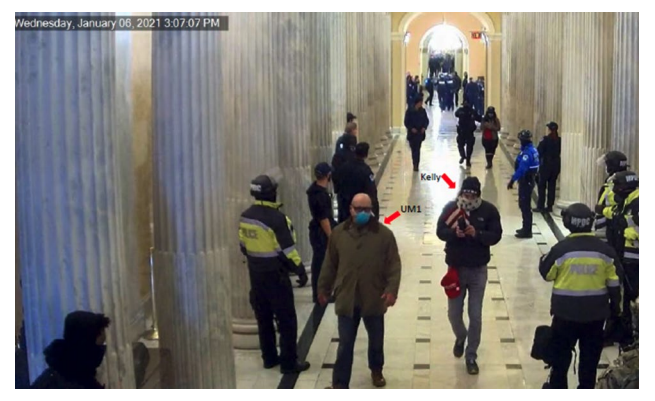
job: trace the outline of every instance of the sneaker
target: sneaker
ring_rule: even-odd
[[[518,238],[523,239],[527,239],[532,238],[532,234],[531,232],[527,233],[529,232],[520,231],[515,234],[515,237]]]
[[[465,340],[460,341],[456,341],[454,346],[453,349],[453,354],[456,358],[460,358],[463,356],[464,352],[464,350]]]
[[[290,368],[281,368],[281,373],[284,374],[295,374],[308,370],[310,367],[310,363],[306,361],[304,362],[296,362],[295,366],[289,369]]]
[[[379,388],[387,386],[386,385],[386,381],[382,373],[382,370],[376,370],[371,372],[372,383],[375,387]]]
[[[475,375],[479,374],[479,368],[475,360],[473,359],[468,359],[466,360],[466,364],[467,372],[471,375]]]

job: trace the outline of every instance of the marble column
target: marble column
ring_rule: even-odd
[[[488,40],[487,47],[487,71],[485,95],[486,97],[485,103],[487,106],[495,106],[498,117],[503,115],[503,104],[501,101],[502,96],[500,90],[501,85],[502,63],[502,34],[490,34],[486,36]]]
[[[546,104],[546,97],[550,87],[558,84],[558,82],[554,82],[549,79],[548,69],[551,68],[550,61],[548,57],[549,42],[548,33],[548,17],[547,13],[536,13],[534,18],[535,24],[535,37],[534,47],[535,51],[534,78],[533,86],[534,92],[533,117],[534,121],[534,129],[532,129],[535,144],[539,142],[540,138],[544,135],[545,127],[550,117],[547,115]],[[553,64],[559,61],[554,59]]]
[[[515,51],[516,39],[514,35],[514,29],[516,22],[516,16],[512,13],[505,12],[502,16],[502,60],[501,83],[502,93],[501,100],[502,104],[501,111],[501,117],[502,131],[511,136],[516,134],[516,125],[514,112],[516,100],[515,99],[515,77],[513,76],[516,64],[515,59]]]
[[[346,77],[347,81],[346,94],[347,98],[346,107],[347,111],[353,113],[358,116],[359,130],[359,141],[366,141],[366,117],[361,100],[364,86],[360,78],[360,71],[363,61],[361,45],[362,21],[362,13],[346,13]]]
[[[554,121],[560,124],[562,112],[562,71],[563,33],[563,13],[547,13],[547,17],[546,21],[547,25],[547,59],[548,69],[545,71],[549,80],[553,85],[547,85],[545,105],[545,120],[538,122],[541,124],[546,124],[550,121]]]
[[[612,97],[613,85],[614,27],[615,17],[614,13],[584,13],[583,25],[585,29],[585,45],[583,49],[583,92],[584,96],[583,109],[583,145],[581,157],[581,161],[584,167],[582,171],[582,196],[581,201],[587,204],[595,204],[598,190],[604,181],[605,172],[597,166],[595,161],[609,150],[612,133]]]
[[[518,17],[518,29],[516,33],[519,44],[518,49],[519,54],[517,54],[518,62],[517,80],[518,102],[517,106],[518,110],[518,126],[519,130],[528,129],[534,133],[535,129],[534,118],[534,104],[535,96],[534,92],[535,68],[535,35],[536,13],[520,13]]]
[[[331,162],[331,158],[334,151],[331,128],[331,93],[330,82],[331,78],[330,69],[330,25],[333,16],[329,13],[308,13],[308,26],[309,34],[307,38],[308,43],[306,48],[311,50],[307,52],[309,77],[311,83],[309,87],[310,104],[310,115],[311,155],[310,164],[312,168],[319,162]],[[345,120],[344,112],[339,116]]]
[[[81,31],[76,33],[48,31],[22,31],[15,34],[16,92],[16,182],[20,265],[21,273],[30,377],[33,381],[46,367],[42,352],[51,341],[62,336],[65,316],[74,310],[87,310],[106,314],[113,321],[108,330],[107,351],[98,379],[110,388],[135,388],[135,383],[126,300],[129,296],[126,284],[128,271],[124,233],[123,197],[125,192],[119,163],[126,148],[124,132],[120,132],[116,101],[115,32]]]
[[[329,36],[329,53],[330,99],[330,124],[332,137],[330,143],[330,150],[324,155],[329,162],[334,152],[334,145],[337,139],[344,131],[346,123],[346,46],[346,13],[330,13]]]
[[[246,259],[239,249],[238,226],[241,213],[255,202],[249,191],[250,180],[261,174],[272,173],[279,165],[277,104],[284,108],[286,99],[279,99],[276,95],[276,71],[289,67],[277,64],[273,39],[274,29],[279,29],[271,13],[229,13],[230,31],[220,32],[220,45],[224,52],[232,56],[221,59],[223,119],[226,134],[225,141],[225,168],[230,170],[226,180],[225,218],[228,229],[227,239],[232,289],[231,298],[235,349],[259,349],[259,344],[257,323],[249,300],[250,282]],[[274,175],[276,180],[282,177]],[[288,74],[296,73],[293,69]]]
[[[223,102],[221,98],[224,82],[221,78],[221,60],[230,59],[221,51],[221,37],[229,32],[244,32],[231,21],[231,30],[227,32],[197,31],[153,31],[153,113],[155,121],[153,133],[154,184],[155,280],[160,339],[162,386],[166,388],[236,388],[231,322],[230,303],[231,287],[229,269],[228,238],[237,236],[236,227],[226,225],[226,179],[229,174],[224,162],[226,154],[225,139],[228,133],[222,124]],[[244,130],[228,134],[245,134]]]
[[[563,17],[562,52],[562,116],[560,126],[560,132],[562,139],[562,173],[560,179],[560,190],[557,205],[561,210],[582,199],[581,190],[582,174],[568,174],[565,172],[582,172],[581,158],[583,133],[583,80],[581,76],[580,66],[584,64],[583,50],[586,45],[584,41],[587,35],[583,30],[583,13],[564,13]]]
[[[614,46],[613,99],[612,112],[612,130],[611,149],[623,151],[628,158],[631,170],[639,171],[639,13],[615,13]]]
[[[273,37],[276,72],[275,80],[277,119],[279,164],[283,176],[278,191],[278,200],[285,205],[282,210],[291,218],[296,232],[298,249],[305,266],[309,269],[311,262],[311,248],[308,236],[308,226],[311,215],[309,211],[305,192],[312,181],[312,169],[310,157],[310,113],[309,102],[311,87],[307,52],[317,51],[306,47],[306,38],[311,29],[309,25],[311,16],[307,13],[275,13],[273,17]]]

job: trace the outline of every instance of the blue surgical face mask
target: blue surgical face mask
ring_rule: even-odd
[[[355,217],[355,223],[358,225],[364,225],[369,222],[371,215],[369,212],[365,212],[364,211],[357,213]]]

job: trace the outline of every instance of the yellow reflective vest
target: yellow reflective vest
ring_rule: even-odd
[[[613,248],[598,238],[592,233],[574,233],[551,248],[550,252],[542,257],[539,267],[540,272],[545,281],[553,281],[553,287],[551,301],[551,311],[554,316],[566,320],[578,322],[587,322],[603,320],[609,316],[611,304],[616,315],[620,309],[620,285],[616,267],[620,265],[617,254]]]
[[[614,220],[623,220],[614,224],[620,224],[619,233],[619,240],[623,242],[623,257],[625,262],[629,262],[638,263],[639,259],[639,189],[637,188],[628,196],[623,204],[615,205],[613,209]],[[623,234],[621,239],[620,230],[623,227]]]
[[[602,205],[604,206],[602,215],[597,213],[594,226],[595,233],[597,237],[607,241],[607,226],[612,218],[612,208],[617,204],[614,200],[614,194],[608,182],[605,182],[600,190],[597,205]]]
[[[265,201],[256,201],[255,204],[242,213],[239,225],[239,235],[241,251],[247,257],[249,269],[258,272],[286,270],[297,273],[300,268],[304,269],[300,255],[296,248],[296,237],[291,220],[279,210],[282,204]]]

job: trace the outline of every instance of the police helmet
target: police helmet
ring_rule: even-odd
[[[639,187],[639,180],[637,174],[631,171],[620,171],[612,176],[612,191],[616,193],[623,194],[627,195]]]
[[[571,205],[562,212],[562,217],[564,225],[570,232],[591,232],[594,220],[594,214],[588,206],[582,203],[576,203]]]
[[[518,136],[519,140],[524,141],[532,141],[532,134],[530,130],[523,130],[519,132]]]
[[[628,165],[627,156],[623,153],[619,151],[610,151],[605,155],[604,160],[606,168],[608,174],[613,174],[624,171],[628,170]]]
[[[273,178],[267,175],[260,175],[251,181],[250,188],[250,194],[258,200],[270,200],[275,198],[277,189],[277,184]]]

